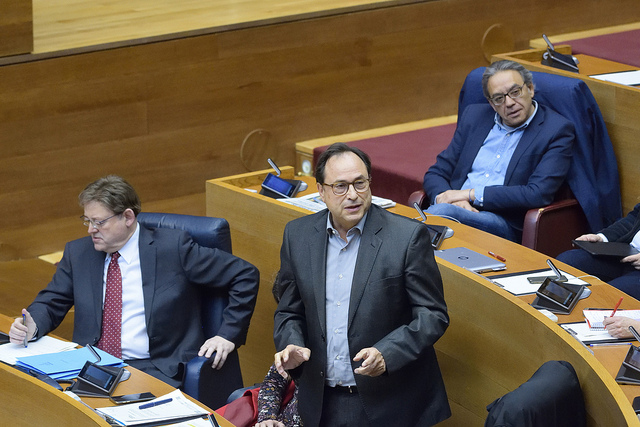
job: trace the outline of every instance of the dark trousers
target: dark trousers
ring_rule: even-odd
[[[163,373],[151,363],[150,359],[130,359],[125,361],[127,363],[133,367],[154,377],[176,388],[180,387],[182,382],[182,378],[178,379],[169,377]]]
[[[595,276],[635,298],[640,300],[640,270],[636,270],[633,266],[627,263],[621,263],[618,258],[610,257],[596,257],[581,249],[574,249],[561,253],[556,259],[570,265],[581,270],[590,275]]]
[[[343,427],[365,427],[370,425],[367,418],[361,399],[358,393],[350,393],[342,388],[333,388],[325,385],[320,426]]]

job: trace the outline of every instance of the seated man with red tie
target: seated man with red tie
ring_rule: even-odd
[[[229,353],[244,343],[257,296],[259,273],[253,265],[226,252],[197,245],[185,231],[164,228],[148,229],[137,223],[137,216],[141,209],[141,203],[134,189],[121,177],[110,175],[90,184],[79,194],[79,201],[84,210],[83,221],[90,235],[68,243],[52,280],[37,296],[34,301],[11,326],[10,342],[19,343],[46,335],[59,325],[71,307],[75,306],[73,341],[83,345],[90,344],[124,360],[132,366],[178,388],[182,381],[179,365],[197,355],[209,357],[215,352],[213,368],[222,367]],[[203,337],[198,286],[228,290],[229,302],[225,310],[224,323],[215,337]]]

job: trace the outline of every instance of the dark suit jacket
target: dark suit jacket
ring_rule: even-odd
[[[631,212],[625,217],[617,221],[600,232],[604,234],[610,242],[621,242],[630,243],[640,229],[640,204],[637,204]]]
[[[504,185],[489,186],[485,188],[483,209],[501,215],[517,230],[522,230],[525,215],[527,210],[547,205],[553,201],[555,194],[564,181],[570,166],[575,127],[568,120],[538,103],[538,110],[534,118],[525,130],[509,163],[505,177]],[[435,164],[429,168],[424,177],[423,188],[432,203],[435,196],[447,190],[461,188],[483,143],[494,124],[494,111],[489,104],[472,104],[463,112],[450,145],[438,156]]]
[[[201,324],[199,291],[196,285],[228,290],[229,302],[224,314],[224,322],[217,334],[238,346],[244,343],[257,296],[259,274],[256,268],[247,262],[223,251],[199,246],[183,231],[168,229],[151,230],[140,226],[139,245],[146,322],[149,339],[150,359],[157,368],[170,377],[176,376],[180,362],[186,362],[197,354],[200,347],[208,337],[204,337]],[[28,309],[38,327],[38,338],[57,328],[71,307],[75,306],[73,341],[83,345],[97,343],[101,335],[104,264],[106,253],[94,249],[90,236],[67,243],[64,253],[51,282],[37,296]]]
[[[419,222],[389,213],[372,204],[364,227],[354,274],[349,309],[348,339],[351,357],[363,348],[374,347],[381,352],[386,363],[387,372],[375,378],[355,374],[357,386],[371,425],[424,426],[436,424],[450,416],[450,410],[433,345],[443,335],[449,321],[443,294],[442,281],[434,258],[427,227]],[[311,358],[292,373],[299,386],[299,410],[305,427],[317,426],[321,414],[326,364],[325,269],[328,237],[326,226],[328,211],[323,211],[287,223],[282,249],[280,277],[284,290],[275,315],[274,339],[278,351],[290,344],[311,348]],[[354,369],[362,363],[351,362]]]

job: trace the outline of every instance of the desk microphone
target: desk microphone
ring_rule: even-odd
[[[427,218],[423,210],[422,210],[417,202],[414,202],[413,206],[417,211],[419,214],[421,218],[423,223],[426,223],[427,219]],[[444,239],[452,237],[454,233],[453,229],[447,226],[443,226],[444,230]]]

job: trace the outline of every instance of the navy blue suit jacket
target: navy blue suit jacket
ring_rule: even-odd
[[[200,347],[208,337],[203,337],[198,285],[228,291],[229,303],[224,312],[224,321],[217,335],[233,342],[237,347],[244,343],[257,296],[259,276],[258,270],[251,264],[224,251],[198,246],[184,231],[160,228],[152,230],[140,226],[139,245],[146,326],[149,338],[150,361],[161,371],[170,377],[176,377],[180,362],[186,362],[196,355]],[[55,329],[61,322],[71,307],[75,305],[73,340],[81,345],[96,344],[101,336],[104,264],[106,253],[95,250],[91,238],[88,236],[68,243],[52,280],[28,308],[38,327],[38,338]]]
[[[600,232],[604,234],[610,242],[618,242],[631,243],[631,242],[640,229],[640,204],[637,204],[632,211],[623,218],[622,218]]]
[[[371,425],[430,426],[450,417],[450,408],[433,346],[446,330],[449,320],[444,299],[442,280],[434,258],[427,227],[419,222],[387,212],[376,205],[371,205],[363,230],[351,289],[347,333],[351,359],[363,348],[374,347],[382,353],[388,370],[378,378],[355,374],[358,391]],[[292,221],[286,225],[282,247],[280,276],[283,292],[275,316],[274,337],[277,350],[283,350],[289,343],[311,349],[310,359],[291,373],[298,385],[298,409],[305,427],[318,426],[321,414],[326,366],[327,339],[325,304],[326,299],[327,209]],[[352,362],[352,369],[358,367],[362,362]]]
[[[538,103],[538,112],[525,130],[509,163],[506,173],[504,185],[489,186],[485,188],[483,209],[501,215],[517,230],[522,230],[524,218],[527,210],[547,205],[552,202],[556,193],[565,180],[571,161],[572,147],[575,135],[572,123],[553,111]],[[455,134],[449,146],[439,154],[435,164],[429,168],[424,177],[423,187],[431,203],[437,195],[447,190],[461,188],[483,143],[494,124],[494,110],[487,104],[473,104],[467,107],[460,118]]]

